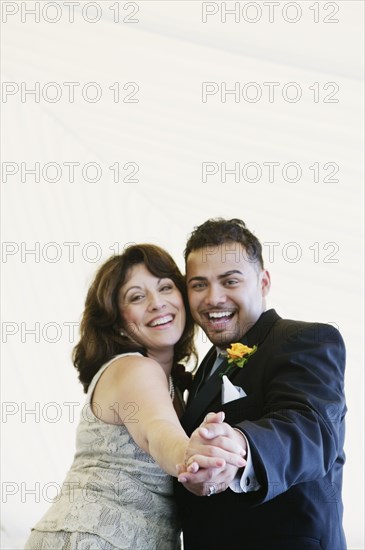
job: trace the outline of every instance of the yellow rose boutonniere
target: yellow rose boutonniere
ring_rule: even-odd
[[[247,362],[250,356],[254,354],[258,349],[255,344],[252,348],[240,343],[233,343],[230,348],[227,348],[228,363],[228,367],[225,372],[221,373],[221,376],[226,375],[235,366],[242,368]]]

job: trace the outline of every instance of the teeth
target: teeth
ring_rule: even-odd
[[[165,324],[173,320],[173,319],[172,315],[167,315],[167,316],[157,319],[149,324],[153,327],[155,326],[158,326],[164,324]]]
[[[226,311],[224,312],[212,312],[208,313],[210,319],[211,318],[215,318],[230,317],[233,313],[234,312]]]

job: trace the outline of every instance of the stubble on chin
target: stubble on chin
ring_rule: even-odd
[[[210,333],[206,330],[205,332],[210,341],[216,346],[223,349],[230,347],[232,343],[237,342],[243,337],[240,335],[240,331],[238,326],[234,326],[233,328],[225,330]]]

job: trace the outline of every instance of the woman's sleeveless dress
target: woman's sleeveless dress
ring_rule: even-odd
[[[104,423],[93,414],[90,403],[95,386],[101,375],[114,360],[123,356],[137,354],[123,354],[115,357],[101,368],[93,379],[88,390],[86,402],[83,408],[77,431],[76,452],[73,463],[62,486],[61,493],[51,507],[33,529],[25,547],[29,550],[95,550],[174,550],[179,547],[179,528],[173,496],[173,487],[172,478],[161,469],[151,457],[137,446],[124,425],[113,425]],[[126,403],[119,414],[125,423],[138,421],[138,403]]]

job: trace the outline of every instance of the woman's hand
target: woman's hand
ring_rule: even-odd
[[[202,424],[192,434],[188,445],[185,452],[185,459],[184,464],[179,464],[177,467],[179,474],[178,478],[180,482],[185,483],[191,481],[198,484],[205,481],[211,481],[217,477],[221,480],[235,477],[239,468],[243,468],[246,464],[244,457],[246,454],[246,441],[243,435],[228,424],[224,423],[224,412],[217,413],[209,413]]]

